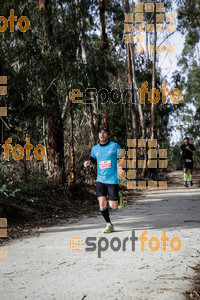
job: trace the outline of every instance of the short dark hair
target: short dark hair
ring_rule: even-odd
[[[185,137],[184,140],[189,140],[189,137]]]

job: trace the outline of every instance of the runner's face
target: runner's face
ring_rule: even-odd
[[[107,132],[104,130],[100,130],[99,134],[99,138],[100,142],[103,142],[104,143],[108,141],[108,132]]]
[[[184,140],[185,145],[188,145],[189,144],[189,140]]]

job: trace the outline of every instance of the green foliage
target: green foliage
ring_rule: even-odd
[[[181,144],[176,144],[171,146],[168,152],[168,169],[171,170],[181,170],[182,168],[182,158],[180,154],[180,148]]]
[[[174,81],[178,80],[180,88],[183,92],[183,98],[182,105],[176,115],[177,120],[179,121],[179,126],[177,123],[177,128],[181,131],[182,137],[187,135],[196,142],[200,137],[199,127],[200,125],[200,113],[199,109],[200,105],[200,89],[199,84],[200,80],[199,63],[199,57],[200,25],[200,0],[190,1],[191,0],[178,1],[176,2],[179,4],[178,13],[178,29],[181,33],[185,34],[185,39],[184,48],[181,55],[179,59],[178,65],[182,68],[182,72],[178,73],[179,72],[174,73]],[[199,145],[197,145],[198,150]]]
[[[29,198],[29,195],[41,192],[44,187],[44,184],[47,177],[47,175],[44,169],[40,171],[33,172],[30,174],[25,178],[24,177],[23,172],[17,170],[17,168],[13,168],[13,170],[11,170],[11,163],[13,162],[2,161],[4,162],[0,162],[1,173],[0,174],[0,197],[1,201],[10,200],[11,200],[17,203],[21,201],[21,199],[25,199],[25,201],[33,201],[29,199],[36,199],[33,197],[34,198]]]
[[[49,0],[45,11],[39,11],[38,1],[12,0],[1,5],[1,15],[9,17],[10,9],[14,8],[15,15],[28,17],[31,25],[29,30],[23,34],[18,30],[11,34],[8,30],[0,34],[0,75],[8,75],[8,94],[6,98],[9,116],[6,120],[11,130],[6,132],[6,136],[12,137],[14,143],[24,145],[26,133],[30,138],[33,145],[47,141],[49,136],[54,134],[56,130],[61,131],[57,121],[61,116],[66,100],[66,96],[72,88],[78,88],[83,92],[89,87],[99,89],[106,88],[110,91],[115,88],[124,90],[128,88],[127,75],[127,49],[124,40],[124,13],[120,1],[106,1],[105,20],[106,31],[108,39],[108,49],[102,50],[103,43],[101,35],[101,28],[99,10],[99,1],[94,0],[66,1]],[[176,1],[179,5],[178,13],[179,29],[187,34],[184,50],[179,62],[183,69],[182,75],[176,72],[173,79],[175,87],[185,91],[184,96],[184,101],[177,106],[170,103],[164,105],[160,102],[155,106],[156,122],[156,137],[161,147],[168,147],[168,141],[170,133],[173,129],[168,119],[173,112],[183,116],[182,120],[185,131],[195,138],[199,139],[199,127],[195,125],[199,123],[200,115],[200,93],[199,84],[200,78],[199,65],[196,54],[196,49],[199,39],[199,1]],[[25,181],[22,173],[13,169],[13,171],[2,171],[0,177],[1,186],[0,193],[3,198],[15,198],[31,191],[41,191],[46,177],[45,171],[29,174]],[[124,147],[126,143],[126,139],[132,137],[130,105],[127,97],[126,105],[108,103],[99,105],[97,112],[101,117],[106,111],[111,129],[111,138]],[[73,130],[77,165],[89,151],[88,118],[86,105],[73,104],[72,109],[74,117]],[[151,90],[152,74],[152,56],[148,62],[146,54],[137,54],[135,61],[136,78],[139,88],[143,82],[148,81],[148,89]],[[65,117],[63,118],[65,143],[66,162],[68,170],[70,169],[71,141],[71,123],[69,106],[67,106]],[[142,106],[147,138],[150,132],[151,105],[146,94],[146,104]],[[137,135],[141,138],[141,130],[137,104],[136,111]],[[156,86],[160,91],[162,79],[161,71],[157,70]],[[54,132],[47,132],[46,127],[47,121],[54,124]],[[83,62],[82,53],[83,40],[88,61]],[[44,99],[51,87],[51,92],[48,103],[44,104]],[[171,8],[171,1],[164,0],[166,11]],[[197,110],[193,110],[185,104],[192,104]],[[97,139],[97,134],[94,129],[95,142]],[[131,10],[133,10],[131,1],[129,1]],[[95,119],[94,108],[92,114]],[[147,15],[152,19],[152,14]],[[139,2],[150,2],[145,0]]]

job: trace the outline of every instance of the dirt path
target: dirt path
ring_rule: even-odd
[[[84,218],[76,223],[41,230],[37,237],[26,238],[12,243],[0,248],[7,250],[7,258],[0,258],[1,277],[0,293],[5,300],[10,299],[17,300],[26,299],[91,299],[129,299],[133,300],[148,299],[167,299],[185,299],[183,293],[192,287],[191,277],[195,274],[191,267],[196,265],[200,259],[200,189],[196,186],[185,188],[179,183],[182,178],[182,172],[171,173],[170,178],[173,183],[168,190],[156,190],[148,191],[143,195],[132,205],[126,205],[123,210],[112,211],[111,216],[116,232],[108,235],[102,234],[102,230],[105,226],[102,217]],[[149,239],[154,236],[161,240],[162,230],[166,230],[170,240],[175,236],[181,239],[182,247],[178,252],[173,252],[168,241],[166,251],[162,252],[162,245],[160,241],[160,248],[155,252],[150,251],[148,244]],[[147,236],[148,240],[145,244],[145,252],[140,251],[140,241],[135,241],[135,251],[133,251],[131,238],[133,230],[135,230],[135,236],[139,237],[144,230],[148,230]],[[117,251],[112,251],[110,242],[114,237],[118,237],[123,245],[123,240],[127,237],[126,250],[122,252],[122,247]],[[69,242],[74,237],[79,237],[83,242],[83,246],[76,246],[77,250],[83,247],[83,251],[73,251],[69,246]],[[97,246],[96,251],[85,251],[89,247],[86,243],[86,237],[94,237],[93,243]],[[107,238],[108,249],[100,252],[100,245],[103,249],[105,243],[103,237]],[[119,240],[112,245],[115,247],[120,244]]]

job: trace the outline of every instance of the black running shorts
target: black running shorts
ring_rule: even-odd
[[[100,182],[96,182],[96,189],[97,197],[104,196],[109,196],[109,199],[107,200],[114,201],[119,200],[119,184],[105,184]]]
[[[193,162],[187,162],[186,159],[181,160],[183,161],[183,168],[192,169],[193,169]]]

